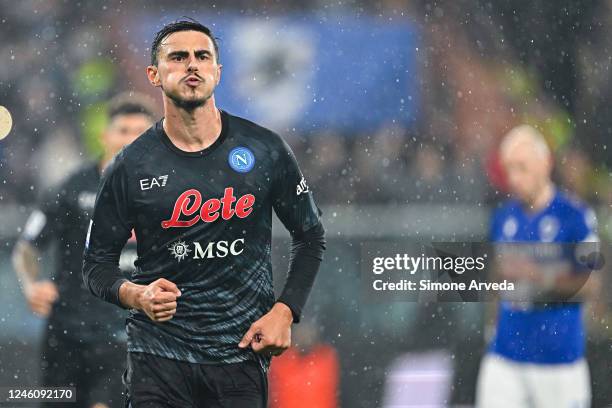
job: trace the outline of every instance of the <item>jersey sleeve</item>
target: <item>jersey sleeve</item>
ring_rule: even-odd
[[[95,205],[86,240],[84,253],[83,276],[86,285],[92,293],[106,301],[122,306],[118,295],[119,287],[126,280],[119,267],[119,261],[122,249],[130,237],[133,226],[133,221],[129,209],[128,178],[124,163],[117,156],[104,172],[98,191]]]
[[[576,242],[598,242],[599,240],[597,228],[597,219],[594,210],[589,207],[585,207],[578,211],[575,217],[572,240]]]
[[[20,238],[25,241],[40,249],[46,248],[52,240],[53,237],[62,237],[62,227],[67,215],[70,211],[66,198],[66,190],[62,184],[46,191],[39,199],[37,205],[29,216],[27,220]]]
[[[291,310],[294,322],[300,322],[302,311],[312,287],[320,266],[325,248],[324,230],[320,218],[321,213],[316,205],[312,194],[298,166],[296,158],[287,144],[283,141],[278,162],[275,167],[276,173],[274,178],[273,195],[273,206],[277,215],[292,237],[291,253],[286,283],[277,301],[287,305]]]
[[[280,149],[278,163],[275,167],[276,172],[274,177],[273,198],[273,206],[277,215],[283,224],[292,235],[302,233],[317,225],[320,221],[320,211],[315,203],[313,195],[309,188],[305,178],[300,170],[296,159],[289,146],[282,140],[282,145]]]

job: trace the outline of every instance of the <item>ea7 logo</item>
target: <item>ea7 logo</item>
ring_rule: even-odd
[[[306,181],[304,177],[302,177],[300,183],[297,185],[296,190],[296,195],[298,195],[299,197],[300,194],[309,192],[309,189],[306,183]]]
[[[163,187],[167,184],[168,175],[161,175],[163,176],[156,177],[149,179],[139,179],[141,191],[142,190],[146,190],[151,189],[154,187]]]

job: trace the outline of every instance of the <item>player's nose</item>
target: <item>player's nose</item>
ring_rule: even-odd
[[[187,68],[189,72],[197,71],[198,69],[197,58],[194,57],[196,56],[191,56],[188,60]]]

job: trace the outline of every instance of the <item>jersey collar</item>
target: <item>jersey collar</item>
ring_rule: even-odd
[[[192,152],[188,152],[180,149],[171,142],[163,127],[163,118],[155,124],[155,131],[159,136],[163,144],[176,154],[187,157],[202,157],[209,154],[221,145],[227,137],[229,130],[229,120],[227,112],[220,110],[222,126],[220,135],[214,142],[213,144],[203,150]]]

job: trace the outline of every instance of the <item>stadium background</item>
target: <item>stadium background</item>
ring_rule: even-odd
[[[158,91],[149,86],[144,76],[152,34],[164,23],[186,15],[211,26],[220,39],[223,78],[216,97],[219,107],[262,123],[283,135],[293,148],[324,215],[329,248],[306,311],[321,340],[337,349],[340,365],[339,401],[343,407],[376,407],[384,403],[392,360],[404,354],[423,355],[438,349],[450,355],[452,379],[447,391],[453,406],[473,403],[475,377],[485,343],[483,305],[454,303],[421,305],[405,303],[367,305],[359,302],[359,241],[395,238],[424,241],[479,240],[486,236],[488,211],[506,194],[495,151],[501,136],[515,124],[532,123],[544,133],[556,156],[555,178],[563,188],[575,192],[597,209],[602,238],[608,242],[612,233],[611,132],[612,1],[533,1],[529,2],[447,1],[237,1],[217,3],[203,1],[163,2],[27,0],[0,4],[0,103],[13,112],[14,128],[0,148],[0,385],[31,385],[37,382],[37,350],[43,322],[28,311],[10,264],[10,252],[40,189],[59,181],[78,163],[98,150],[95,138],[104,122],[104,101],[119,91],[135,90],[149,93],[159,101]],[[595,407],[612,405],[612,375],[606,362],[612,359],[609,305],[603,300],[587,313],[589,350]],[[275,279],[280,285],[287,262],[287,236],[281,228],[275,228]]]

